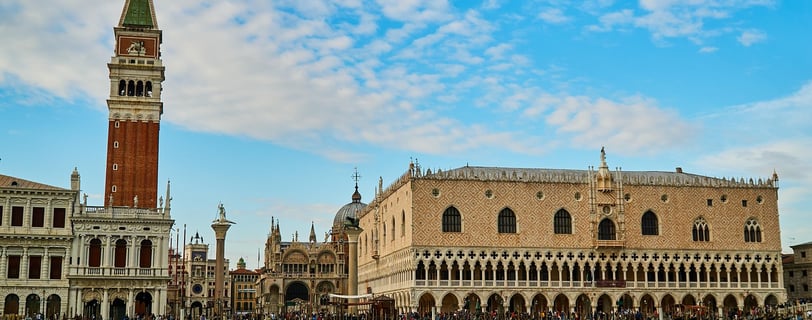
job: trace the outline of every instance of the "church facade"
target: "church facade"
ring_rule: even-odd
[[[358,290],[394,297],[399,312],[454,312],[459,310],[528,313],[555,312],[587,316],[597,311],[638,310],[648,316],[688,313],[724,314],[785,301],[777,200],[778,175],[763,179],[725,179],[686,173],[679,168],[670,172],[609,170],[603,149],[599,167],[582,170],[527,168],[475,167],[467,166],[446,171],[423,170],[412,163],[406,172],[385,189],[381,180],[374,198],[360,213]]]
[[[352,231],[348,231],[346,221],[357,218],[358,213],[367,205],[362,202],[356,179],[356,186],[350,202],[340,208],[335,215],[331,230],[325,233],[323,241],[318,241],[313,224],[307,241],[299,241],[297,232],[293,234],[290,241],[283,241],[281,227],[272,220],[270,231],[265,242],[264,259],[257,283],[256,291],[258,311],[262,314],[283,314],[289,312],[301,312],[308,313],[317,312],[340,313],[349,311],[346,305],[328,304],[331,300],[330,295],[339,295],[356,294],[354,271],[352,267],[354,262],[352,247],[358,244],[350,241]]]

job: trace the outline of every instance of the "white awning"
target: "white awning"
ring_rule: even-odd
[[[370,294],[354,295],[345,295],[329,294],[328,296],[331,298],[351,299],[370,298],[374,295]]]

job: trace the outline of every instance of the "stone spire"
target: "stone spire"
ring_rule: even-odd
[[[170,189],[170,182],[171,181],[167,180],[166,193],[166,198],[165,196],[166,202],[164,208],[166,209],[170,209],[171,207],[171,201],[172,199]]]
[[[312,243],[316,243],[317,241],[316,234],[314,228],[314,224],[315,223],[311,222],[311,226],[309,238],[309,242]]]

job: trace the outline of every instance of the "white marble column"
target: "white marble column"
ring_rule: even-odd
[[[23,247],[23,254],[21,258],[20,265],[20,273],[19,278],[22,279],[28,279],[28,268],[29,262],[28,247]]]
[[[103,259],[102,266],[108,268],[111,266],[110,260],[113,253],[113,251],[111,248],[111,236],[107,235],[106,237],[105,235],[105,240],[102,249],[102,257]]]
[[[43,218],[43,227],[46,228],[51,228],[53,224],[52,221],[53,212],[52,214],[53,207],[52,206],[53,199],[46,204],[46,205],[44,209]]]
[[[138,238],[134,237],[130,238],[129,248],[127,256],[128,256],[128,260],[126,266],[130,268],[138,268],[139,263],[137,260],[139,248],[138,243],[140,242]]]
[[[167,294],[166,290],[163,290],[159,288],[156,288],[157,302],[157,309],[153,308],[152,312],[156,314],[157,315],[166,313]]]
[[[41,279],[50,279],[50,257],[49,248],[45,246],[41,266],[40,265],[41,275]]]
[[[109,317],[109,307],[110,309],[109,294],[108,289],[102,289],[103,293],[103,300],[101,304],[100,312],[102,319],[108,319]]]
[[[7,268],[6,264],[7,260],[7,247],[4,246],[0,246],[0,275],[7,275]]]
[[[135,302],[135,288],[131,288],[128,292],[128,300],[126,303],[126,311],[129,317],[132,319],[136,317],[134,308]]]

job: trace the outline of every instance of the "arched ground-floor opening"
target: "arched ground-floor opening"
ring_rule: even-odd
[[[547,299],[544,295],[540,294],[536,294],[533,298],[531,302],[531,307],[533,315],[537,316],[548,309],[548,303]]]
[[[602,294],[598,299],[596,305],[596,311],[600,312],[604,314],[610,314],[612,311],[613,306],[613,302],[612,298],[608,295],[606,294]]]
[[[672,319],[676,313],[676,303],[674,298],[671,294],[666,294],[661,300],[661,308],[664,318]]]
[[[724,298],[723,303],[723,311],[726,316],[728,316],[728,318],[732,318],[737,314],[738,310],[738,303],[736,299],[733,295],[729,294]]]
[[[771,294],[765,298],[765,300],[764,305],[768,306],[775,307],[778,305],[778,301],[777,297]]]
[[[123,300],[118,298],[113,300],[110,306],[108,318],[110,320],[123,320],[126,315],[126,302]]]
[[[758,301],[754,295],[750,294],[750,295],[746,296],[744,300],[744,307],[743,311],[745,311],[749,313],[747,314],[751,314],[749,312],[758,306]]]
[[[624,294],[618,299],[617,304],[617,309],[618,313],[627,313],[635,308],[634,301],[630,294]]]
[[[445,313],[453,313],[459,310],[459,305],[457,297],[453,294],[451,293],[447,293],[442,299],[442,304],[440,312]]]
[[[487,308],[487,312],[494,314],[504,314],[503,299],[499,294],[492,294],[488,299]]]
[[[431,316],[432,308],[436,305],[434,297],[429,293],[425,293],[419,297],[418,308],[417,312],[422,316]]]
[[[682,300],[682,305],[685,306],[693,306],[697,305],[696,301],[697,301],[695,297],[693,295],[689,294],[685,295]]]
[[[136,295],[135,299],[135,303],[134,307],[136,316],[141,316],[142,318],[153,313],[152,308],[153,299],[151,294],[147,292],[141,292]]]
[[[263,302],[263,308],[264,312],[269,313],[277,313],[281,312],[282,301],[281,300],[281,288],[277,285],[271,285],[269,289],[269,296],[266,301]]]
[[[655,314],[656,306],[655,301],[651,295],[647,294],[646,294],[641,298],[640,303],[640,310],[639,310],[643,315],[644,319],[654,315]]]
[[[15,294],[10,294],[5,297],[4,301],[4,305],[3,314],[13,315],[19,314],[19,298],[20,297]]]
[[[192,302],[190,308],[188,317],[193,320],[200,319],[200,317],[203,313],[204,310],[202,302],[196,301]]]
[[[474,293],[470,293],[464,298],[463,307],[463,311],[469,315],[473,315],[477,314],[481,312],[481,300],[478,295]]]
[[[524,313],[526,309],[525,306],[525,301],[523,296],[519,294],[514,294],[510,299],[508,310],[510,312],[520,313]]]
[[[83,309],[83,315],[89,320],[97,320],[101,319],[101,305],[99,301],[95,299],[85,302]]]
[[[567,296],[563,294],[558,294],[554,300],[553,309],[554,312],[565,315],[569,313],[570,308],[569,304],[569,300]]]
[[[304,283],[300,282],[293,282],[286,287],[285,294],[285,312],[307,312],[309,307],[310,296],[308,287]]]
[[[575,308],[575,312],[579,317],[581,319],[586,319],[590,317],[592,313],[591,303],[591,299],[585,294],[580,294],[576,299]]]
[[[718,315],[718,304],[715,297],[711,294],[707,294],[702,300],[703,314],[702,316],[709,316]]]
[[[50,294],[46,299],[45,316],[49,319],[60,319],[62,311],[61,310],[61,302],[62,300],[60,296],[56,294]]]
[[[39,296],[35,294],[31,294],[26,297],[25,310],[25,316],[29,318],[36,318],[37,314],[41,313],[41,300]]]

